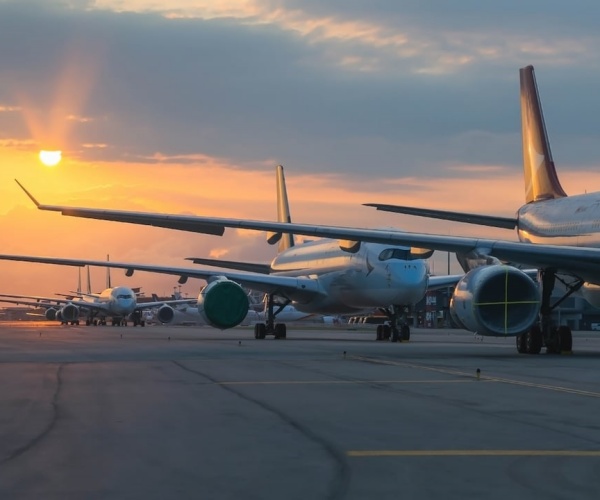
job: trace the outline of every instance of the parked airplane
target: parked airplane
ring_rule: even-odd
[[[187,304],[182,304],[172,308],[173,313],[171,313],[169,306],[162,306],[155,310],[154,319],[165,324],[180,324],[185,323],[206,324],[198,309],[195,305]],[[296,321],[312,317],[313,314],[298,311],[293,305],[287,305],[280,310],[276,316],[278,322],[283,323]],[[263,311],[256,311],[250,308],[247,314],[240,324],[241,325],[255,324],[266,321],[268,313],[267,301],[264,302],[265,307]]]
[[[210,283],[202,290],[198,302],[200,311],[210,325],[223,329],[235,326],[243,320],[248,310],[247,298],[240,285],[269,294],[266,321],[256,323],[255,338],[264,338],[269,334],[285,339],[287,330],[284,322],[274,323],[277,317],[286,305],[292,304],[299,312],[319,314],[335,314],[354,313],[378,307],[389,317],[389,324],[377,326],[377,339],[390,338],[394,341],[410,339],[410,329],[405,320],[405,308],[419,301],[428,288],[454,285],[461,276],[443,276],[429,277],[427,264],[423,258],[432,254],[421,249],[387,244],[325,239],[295,245],[293,237],[289,232],[290,222],[289,205],[282,166],[276,169],[278,219],[283,229],[268,235],[270,244],[279,243],[279,253],[269,266],[262,265],[262,272],[245,272],[180,268],[110,262],[110,267],[127,269],[130,276],[136,269],[178,275],[183,279],[194,277],[205,279]],[[0,259],[20,260],[75,265],[101,265],[95,261],[38,257],[0,255]],[[285,299],[281,305],[276,303],[276,297]],[[263,274],[267,266],[270,274]]]
[[[63,299],[59,299],[52,297],[48,297],[21,295],[16,295],[0,294],[0,302],[18,305],[24,305],[36,308],[40,308],[45,310],[44,315],[45,319],[52,321],[59,321],[63,324],[79,325],[79,316],[75,317],[71,317],[68,321],[63,317],[63,309],[65,304],[70,302]]]
[[[490,239],[343,227],[223,218],[42,205],[27,193],[41,210],[59,211],[64,215],[125,222],[203,233],[222,235],[226,227],[283,232],[292,230],[296,234],[341,239],[340,243],[350,241],[359,241],[393,245],[415,245],[423,248],[453,252],[494,261],[516,262],[539,269],[540,292],[537,284],[516,267],[504,265],[484,266],[471,270],[457,284],[451,306],[453,317],[462,326],[481,335],[516,336],[518,352],[539,353],[543,344],[549,352],[570,351],[572,344],[571,328],[551,325],[551,311],[569,295],[579,288],[592,305],[600,306],[600,192],[567,197],[558,180],[550,151],[532,65],[520,70],[524,168],[527,203],[519,211],[514,221],[478,216],[478,221],[501,227],[517,226],[520,242]],[[556,279],[568,275],[573,280],[565,283],[569,289],[557,304],[551,304],[550,299]]]
[[[57,320],[64,324],[79,325],[79,318],[83,312],[86,316],[86,325],[106,325],[106,318],[110,316],[112,325],[126,325],[128,319],[132,321],[134,326],[145,326],[145,322],[141,315],[141,311],[157,307],[170,308],[177,304],[187,304],[196,300],[189,299],[174,301],[161,301],[138,304],[136,300],[136,296],[132,289],[127,287],[114,287],[106,289],[98,294],[85,294],[81,297],[77,297],[69,299],[52,297],[0,294],[0,302],[18,304],[44,308],[46,319],[52,321]]]

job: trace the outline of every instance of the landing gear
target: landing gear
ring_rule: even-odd
[[[391,336],[391,327],[387,324],[381,324],[377,326],[376,335],[376,340],[378,341],[389,340]]]
[[[379,309],[388,317],[389,324],[382,325],[378,325],[376,340],[391,340],[391,342],[406,341],[410,341],[410,328],[407,322],[406,316],[407,310],[404,306],[398,305],[392,305],[391,307]]]
[[[534,325],[528,332],[518,336],[516,340],[518,353],[539,354],[544,345],[547,353],[556,353],[571,352],[572,348],[572,333],[570,328],[564,325],[556,327],[552,322],[551,313],[557,307],[567,298],[583,286],[583,281],[580,280],[570,283],[560,280],[567,288],[567,292],[554,304],[550,302],[556,279],[561,279],[556,276],[556,269],[550,268],[540,270],[539,275],[539,280],[542,286],[542,301],[540,311],[540,319],[539,324]]]
[[[264,339],[268,335],[273,335],[275,339],[285,339],[287,335],[287,328],[285,323],[275,323],[275,318],[290,302],[288,299],[284,304],[275,304],[273,293],[267,296],[266,319],[266,323],[256,323],[254,329],[255,339]],[[278,306],[276,312],[274,309],[276,305]]]

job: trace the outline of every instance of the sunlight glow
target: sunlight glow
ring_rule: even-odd
[[[50,167],[56,166],[61,160],[62,155],[61,151],[57,151],[41,150],[39,153],[39,158],[42,163],[47,166]]]

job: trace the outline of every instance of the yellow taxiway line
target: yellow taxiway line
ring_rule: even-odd
[[[480,457],[484,456],[531,457],[600,457],[600,450],[361,450],[354,450],[352,451],[347,451],[347,456],[352,457],[439,457],[450,456],[454,457],[463,456],[469,456]]]

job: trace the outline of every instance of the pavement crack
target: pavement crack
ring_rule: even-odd
[[[62,374],[65,363],[59,365],[56,371],[56,385],[52,400],[52,414],[45,428],[37,435],[20,447],[14,450],[6,457],[0,460],[0,466],[4,465],[9,462],[16,459],[31,450],[46,438],[55,426],[59,416],[59,400],[62,387]]]
[[[313,431],[277,408],[268,404],[263,401],[253,398],[231,386],[220,384],[219,381],[207,374],[188,367],[177,361],[173,360],[173,364],[186,371],[205,378],[223,389],[232,393],[238,397],[250,402],[275,415],[285,423],[310,440],[321,446],[332,459],[335,465],[335,475],[330,485],[329,492],[326,498],[333,500],[340,500],[344,498],[348,489],[350,480],[350,467],[345,454],[339,451],[335,446]]]

